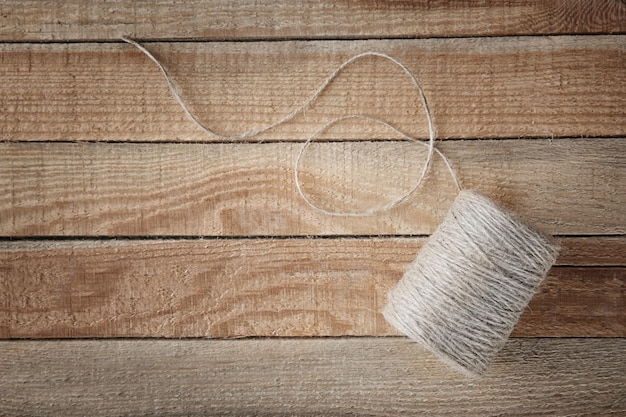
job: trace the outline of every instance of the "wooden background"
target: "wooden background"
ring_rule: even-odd
[[[626,405],[626,4],[620,0],[500,1],[240,1],[0,1],[0,339],[0,415],[389,415],[625,415]],[[380,315],[386,294],[442,219],[456,192],[442,161],[436,160],[424,185],[405,203],[378,216],[339,219],[314,211],[296,194],[292,167],[304,140],[329,119],[358,112],[381,118],[420,138],[427,138],[425,115],[407,77],[389,62],[369,57],[346,69],[308,110],[289,122],[251,140],[225,140],[205,134],[186,119],[155,65],[120,37],[140,39],[168,68],[195,115],[218,131],[236,133],[270,124],[302,103],[338,64],[357,53],[370,50],[388,53],[404,62],[418,76],[431,105],[440,144],[466,188],[477,188],[563,242],[563,252],[500,356],[482,380],[468,380],[449,370],[426,351],[398,335]],[[403,141],[379,126],[352,120],[334,127],[309,148],[302,161],[304,188],[319,205],[360,211],[398,196],[412,186],[424,156],[423,147]]]

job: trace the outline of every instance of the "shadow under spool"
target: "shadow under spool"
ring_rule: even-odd
[[[397,329],[433,352],[448,364],[467,375],[476,376],[484,372],[503,345],[555,261],[559,250],[557,243],[533,229],[486,197],[473,190],[464,190],[459,193],[443,222],[428,240],[395,288],[390,291],[383,313],[387,321]]]

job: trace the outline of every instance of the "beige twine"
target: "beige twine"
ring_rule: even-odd
[[[559,249],[557,244],[534,230],[486,197],[474,191],[463,190],[458,195],[443,222],[425,244],[398,284],[388,295],[388,302],[383,311],[386,320],[403,333],[428,348],[453,367],[469,375],[480,375],[505,343],[512,330],[556,259]]]
[[[299,114],[304,112],[312,103],[316,101],[333,80],[348,66],[366,57],[378,57],[389,61],[400,68],[407,76],[416,90],[419,99],[425,111],[429,133],[429,138],[427,144],[407,134],[396,127],[380,119],[364,115],[352,115],[335,118],[329,122],[308,138],[302,147],[295,162],[294,171],[296,189],[305,202],[315,209],[328,215],[346,217],[355,217],[366,216],[388,210],[407,200],[419,187],[425,178],[435,153],[441,157],[449,170],[454,182],[459,190],[462,190],[457,177],[446,156],[434,147],[436,137],[432,115],[425,95],[415,75],[405,64],[387,54],[369,51],[355,55],[342,63],[330,74],[315,92],[298,107],[290,113],[266,126],[234,134],[220,132],[204,124],[190,111],[179,90],[166,68],[151,52],[138,42],[124,36],[122,40],[136,47],[155,63],[163,75],[166,81],[171,93],[189,119],[202,130],[211,135],[228,140],[249,139],[290,121]],[[385,126],[402,137],[402,139],[412,141],[428,147],[428,153],[421,170],[421,173],[412,188],[392,202],[358,212],[343,212],[321,207],[313,202],[303,190],[300,178],[300,165],[303,154],[314,139],[333,125],[347,119],[355,118],[371,121]]]
[[[205,132],[226,139],[241,139],[250,138],[291,120],[314,102],[345,67],[362,58],[372,56],[386,59],[400,67],[413,83],[426,113],[429,131],[429,142],[421,142],[381,119],[364,115],[353,115],[336,118],[324,125],[306,140],[295,161],[294,170],[296,188],[304,200],[316,210],[332,216],[364,216],[387,210],[404,202],[418,189],[426,175],[434,154],[441,157],[450,172],[459,192],[443,222],[428,240],[395,288],[388,293],[388,302],[383,311],[386,320],[401,332],[429,349],[451,366],[467,375],[481,375],[502,347],[556,259],[559,249],[558,243],[536,231],[486,197],[475,191],[462,190],[456,175],[445,155],[435,148],[435,130],[430,110],[421,86],[409,68],[395,58],[376,52],[367,52],[356,55],[338,66],[303,104],[284,117],[264,127],[237,134],[229,134],[218,132],[206,126],[191,113],[172,79],[163,65],[143,46],[131,39],[122,39],[138,48],[158,66],[165,78],[172,94],[189,118]],[[407,140],[415,141],[428,147],[428,154],[417,181],[409,191],[392,202],[361,212],[342,212],[324,208],[314,203],[303,191],[299,175],[302,156],[312,141],[334,124],[347,119],[359,119],[381,124]]]

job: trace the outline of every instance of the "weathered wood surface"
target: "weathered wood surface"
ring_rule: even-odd
[[[418,415],[459,416],[581,416],[585,415],[622,416],[626,413],[626,339],[511,339],[482,379],[469,380],[448,369],[435,358],[407,339],[393,338],[353,338],[348,339],[278,339],[223,341],[55,341],[1,342],[0,381],[0,413],[4,416],[108,416],[251,415],[336,416],[349,414],[379,416]]]
[[[159,241],[117,241],[3,242],[0,257],[0,338],[143,337],[335,336],[348,335],[386,335],[397,334],[385,321],[380,312],[386,300],[386,294],[396,283],[423,243],[424,238],[364,239],[231,239]],[[564,251],[557,264],[552,271],[515,330],[516,336],[626,336],[626,278],[624,238],[568,238],[563,241]],[[578,263],[599,265],[595,267],[578,267]],[[593,251],[590,257],[581,259],[580,254]]]
[[[406,203],[390,211],[366,218],[337,218],[315,211],[296,192],[293,164],[302,145],[297,143],[233,144],[94,144],[2,143],[0,147],[0,236],[62,236],[227,235],[242,236],[269,235],[430,234],[441,221],[457,192],[443,162],[437,159],[423,187]],[[626,139],[513,140],[501,141],[451,141],[439,145],[453,163],[465,188],[476,188],[515,211],[528,221],[554,234],[621,234],[625,233],[624,210],[626,203]],[[320,205],[335,209],[360,210],[389,201],[410,189],[419,174],[426,148],[413,142],[351,142],[318,144],[308,150],[301,164],[303,187]]]
[[[0,0],[0,338],[100,338],[96,340],[0,341],[0,416],[93,415],[445,415],[626,415],[626,233],[624,215],[626,204],[626,3],[618,0],[498,1],[454,2],[203,0],[71,1]],[[357,112],[381,117],[420,139],[427,136],[424,114],[403,72],[386,61],[366,59],[345,70],[320,99],[293,121],[254,139],[267,143],[229,143],[203,133],[185,118],[155,66],[142,53],[120,41],[120,36],[189,42],[145,43],[167,66],[196,115],[218,130],[233,133],[265,125],[296,108],[342,60],[365,50],[387,52],[405,62],[423,83],[441,139],[489,139],[442,143],[466,188],[478,188],[548,232],[562,234],[563,250],[556,265],[513,333],[517,336],[581,336],[585,338],[511,339],[483,380],[464,380],[411,341],[399,338],[317,338],[217,340],[105,340],[109,337],[191,337],[396,335],[379,313],[387,293],[448,209],[456,190],[439,160],[419,193],[393,211],[367,219],[330,218],[313,211],[295,193],[292,165],[303,140],[331,118]],[[364,208],[401,194],[414,181],[423,155],[418,145],[395,142],[388,131],[359,121],[338,125],[323,138],[332,142],[312,146],[302,164],[305,188],[317,202],[342,209]]]
[[[192,39],[311,39],[478,36],[499,36],[521,34],[557,34],[622,33],[626,31],[626,5],[618,0],[520,0],[503,2],[495,0],[457,3],[444,1],[426,2],[363,1],[359,2],[334,1],[248,0],[235,2],[226,0],[198,0],[179,2],[169,0],[151,1],[147,0],[127,2],[121,0],[109,1],[60,0],[43,2],[35,0],[3,0],[0,4],[0,41],[32,41],[97,40],[118,39],[123,36],[133,36],[141,38]]]
[[[236,133],[270,124],[302,104],[337,66],[352,55],[369,50],[388,53],[407,64],[425,87],[440,138],[596,137],[624,135],[626,76],[626,36],[543,37],[299,42],[150,43],[146,45],[168,67],[194,113],[218,131]],[[156,66],[133,46],[119,43],[87,44],[64,43],[60,44],[0,44],[0,108],[2,112],[1,140],[206,141],[215,140],[188,121],[170,94]],[[407,75],[382,58],[367,58],[346,69],[308,110],[291,121],[257,138],[265,140],[305,139],[329,119],[357,112],[379,117],[418,137],[427,137],[425,117]],[[337,130],[337,135],[362,137],[364,133],[358,121]]]

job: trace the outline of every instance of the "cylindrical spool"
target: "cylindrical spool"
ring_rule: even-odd
[[[383,313],[387,321],[398,330],[429,349],[451,366],[469,375],[478,375],[482,373],[505,343],[521,315],[556,259],[559,249],[557,244],[530,227],[486,197],[474,191],[464,190],[459,193],[443,222],[425,244],[396,287],[390,291]]]

